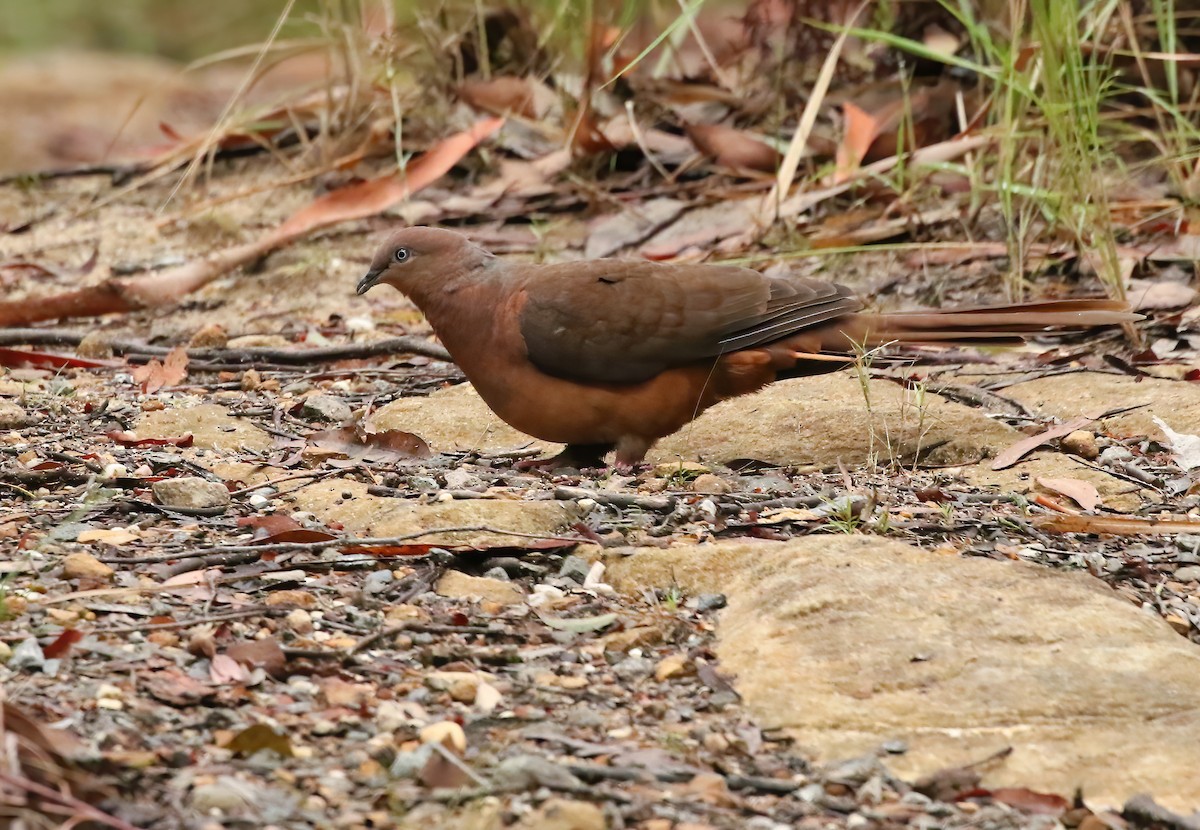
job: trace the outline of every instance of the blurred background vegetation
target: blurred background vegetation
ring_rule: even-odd
[[[282,0],[69,0],[11,0],[0,4],[0,50],[7,52],[25,52],[56,48],[69,48],[154,54],[183,61],[190,61],[237,45],[261,41],[269,32],[285,4]],[[307,16],[318,11],[320,0],[297,0],[291,25],[299,30]]]

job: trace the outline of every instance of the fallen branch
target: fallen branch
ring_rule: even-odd
[[[415,354],[450,361],[449,353],[442,347],[422,338],[410,336],[398,336],[374,342],[310,348],[288,349],[266,348],[198,348],[186,350],[189,360],[230,364],[256,364],[266,362],[292,366],[401,353]],[[15,345],[63,345],[76,346],[91,333],[72,330],[25,328],[0,330],[0,346]],[[150,358],[166,356],[172,347],[147,344],[136,340],[115,339],[107,343],[114,354],[132,358]]]
[[[454,533],[486,533],[545,541],[580,542],[584,539],[545,534],[528,533],[507,530],[486,525],[473,525],[433,528],[398,536],[356,538],[351,536],[337,539],[308,542],[284,542],[260,544],[219,546],[188,552],[179,551],[173,553],[133,558],[103,557],[98,560],[105,563],[128,564],[155,564],[183,559],[199,558],[214,555],[237,555],[253,553],[283,553],[315,551],[331,548],[349,547],[354,548],[386,547],[404,543],[427,536]],[[456,547],[455,543],[446,543],[445,547]]]

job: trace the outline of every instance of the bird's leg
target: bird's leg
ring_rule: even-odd
[[[614,468],[623,473],[631,473],[637,465],[642,463],[647,452],[654,443],[654,439],[647,439],[640,436],[633,436],[627,435],[620,438],[616,445],[616,452],[614,464]]]
[[[529,459],[518,462],[516,468],[523,470],[539,469],[549,471],[557,468],[572,467],[577,469],[600,468],[605,467],[604,456],[613,449],[613,444],[569,444],[558,454],[549,458]]]

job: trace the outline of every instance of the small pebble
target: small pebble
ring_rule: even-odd
[[[1070,433],[1062,439],[1061,444],[1063,450],[1089,460],[1097,458],[1100,452],[1094,434],[1087,430],[1077,430]]]
[[[170,507],[194,509],[211,509],[227,507],[231,502],[231,497],[228,489],[224,484],[196,476],[189,476],[162,480],[152,483],[151,488],[155,501],[159,504]]]
[[[44,666],[46,661],[41,648],[36,639],[30,638],[19,643],[12,651],[11,657],[7,660],[7,667],[15,671],[24,670],[41,670]]]
[[[570,579],[576,583],[582,584],[586,578],[590,570],[591,566],[587,561],[580,557],[575,555],[569,555],[563,560],[558,573],[559,577]]]
[[[349,405],[339,398],[328,395],[316,394],[305,398],[301,411],[301,415],[309,419],[340,423],[349,421],[353,414]]]
[[[649,675],[655,670],[655,664],[648,659],[638,656],[629,656],[612,667],[612,671],[622,680],[630,681],[640,679]]]
[[[1200,582],[1200,565],[1187,565],[1177,569],[1174,574],[1175,579],[1185,582]]]
[[[394,579],[393,574],[388,570],[378,570],[371,573],[363,580],[363,589],[364,593],[371,594],[378,593],[384,590]]]
[[[696,608],[698,612],[703,613],[724,608],[727,606],[727,596],[721,593],[708,593],[699,595]]]
[[[17,429],[26,426],[30,423],[30,418],[22,407],[14,403],[6,401],[0,401],[0,430]]]
[[[731,492],[732,488],[730,484],[719,476],[709,473],[705,473],[698,476],[691,482],[690,489],[694,492],[701,494],[712,495],[719,495]]]
[[[1133,453],[1127,448],[1123,446],[1111,446],[1104,449],[1099,455],[1099,460],[1102,465],[1107,466],[1112,466],[1119,462],[1129,460],[1133,458]]]
[[[91,554],[83,552],[67,555],[63,561],[63,578],[68,580],[79,579],[108,580],[113,576],[114,572],[113,568],[101,562]]]

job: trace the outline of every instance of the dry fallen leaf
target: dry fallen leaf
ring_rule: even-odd
[[[294,519],[287,515],[275,513],[264,515],[238,518],[238,527],[250,527],[254,529],[252,544],[266,544],[327,541],[337,538],[335,534],[312,528],[306,528]]]
[[[543,83],[531,78],[511,76],[495,76],[488,80],[470,79],[459,85],[459,96],[472,107],[499,115],[513,113],[532,120],[541,120],[558,100],[554,92]]]
[[[1036,435],[1025,438],[1015,443],[999,453],[993,461],[991,466],[992,470],[999,470],[1014,465],[1026,455],[1038,447],[1055,439],[1063,437],[1074,431],[1083,427],[1090,423],[1093,419],[1081,416],[1081,417],[1065,422]]]
[[[321,431],[308,435],[309,444],[322,449],[340,452],[353,459],[388,462],[432,457],[432,451],[424,440],[414,434],[398,430],[387,430],[367,433],[354,425],[341,428]]]
[[[777,169],[781,156],[777,150],[742,130],[720,124],[685,124],[685,130],[699,151],[714,158],[719,165],[737,170],[748,170],[771,173]]]
[[[214,684],[225,685],[237,683],[242,685],[250,680],[250,671],[230,656],[223,654],[216,654],[210,662],[210,679]]]
[[[1035,480],[1040,486],[1070,498],[1086,511],[1093,511],[1101,502],[1100,496],[1095,486],[1088,482],[1079,479],[1039,477]]]
[[[154,358],[146,364],[135,369],[132,373],[133,379],[140,384],[144,393],[152,394],[165,386],[174,386],[182,382],[187,377],[187,367],[189,359],[186,350],[183,346],[177,346],[168,353],[162,362]]]
[[[1162,420],[1155,415],[1153,419],[1163,432],[1170,444],[1172,452],[1180,468],[1189,471],[1200,467],[1200,435],[1177,433]]]
[[[115,546],[123,545],[140,539],[139,535],[126,528],[116,528],[114,529],[93,529],[80,532],[76,540],[81,543],[97,543]]]
[[[280,678],[286,675],[287,658],[278,642],[272,636],[261,639],[238,642],[233,644],[226,649],[226,655],[244,666],[251,668],[261,668],[273,677]]]
[[[242,730],[227,741],[223,746],[238,756],[247,757],[265,749],[273,752],[282,757],[293,757],[294,753],[290,741],[286,735],[277,733],[269,726],[263,723],[256,723]]]

